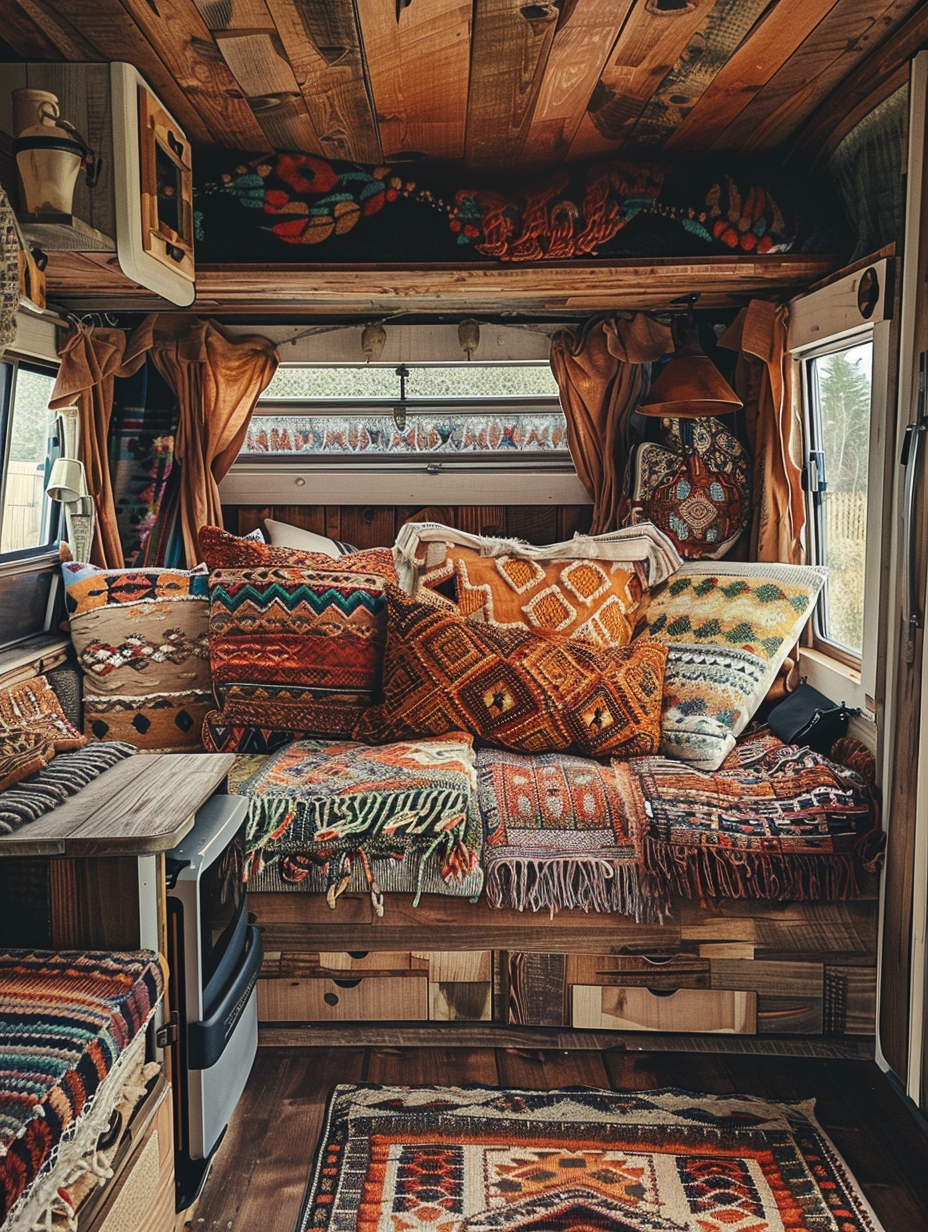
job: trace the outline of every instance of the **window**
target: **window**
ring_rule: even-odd
[[[873,342],[869,336],[804,358],[807,397],[809,453],[807,473],[811,515],[810,536],[815,560],[828,566],[828,576],[816,614],[815,638],[859,662],[863,650],[866,567]]]
[[[3,453],[2,510],[0,518],[0,556],[33,552],[51,546],[56,536],[58,512],[45,495],[45,486],[53,443],[54,417],[48,406],[55,380],[55,370],[17,361],[0,364],[0,395],[2,399]]]
[[[240,455],[243,460],[302,457],[315,461],[431,462],[435,464],[501,461],[510,465],[531,454],[531,461],[569,465],[565,420],[558,401],[557,387],[548,364],[531,362],[498,364],[465,363],[390,365],[282,365],[259,401]]]

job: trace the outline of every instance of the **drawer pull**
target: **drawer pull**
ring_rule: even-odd
[[[648,988],[647,990],[652,996],[662,998],[669,998],[675,996],[679,989],[656,989]]]
[[[368,956],[369,951],[349,951],[348,956],[353,959],[362,960]]]
[[[351,989],[356,987],[361,984],[361,977],[353,979],[333,979],[333,982],[337,987],[345,989]]]

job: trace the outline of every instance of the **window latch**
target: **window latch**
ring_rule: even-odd
[[[821,494],[827,490],[824,452],[820,450],[811,450],[808,457],[808,465],[803,469],[802,480],[802,485],[805,490],[814,494]]]

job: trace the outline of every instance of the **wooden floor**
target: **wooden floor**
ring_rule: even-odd
[[[517,1088],[545,1089],[574,1084],[632,1091],[669,1086],[714,1093],[743,1093],[788,1100],[815,1098],[818,1119],[840,1150],[887,1232],[928,1232],[928,1138],[873,1062],[857,1061],[661,1052],[540,1050],[516,1048],[261,1048],[249,1082],[196,1206],[179,1216],[177,1228],[200,1232],[294,1232],[330,1088],[339,1082],[436,1083],[474,1082]]]

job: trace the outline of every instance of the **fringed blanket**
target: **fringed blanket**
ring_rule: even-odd
[[[765,732],[738,745],[717,773],[697,771],[674,759],[650,757],[612,763],[627,814],[640,820],[643,830],[643,871],[654,893],[778,900],[821,900],[846,898],[857,891],[857,868],[876,846],[877,808],[873,787],[865,775],[860,742],[846,739],[835,753],[859,768],[832,761],[806,748],[786,745]]]
[[[667,903],[641,893],[638,870],[641,853],[640,811],[627,813],[614,768],[583,757],[561,754],[525,755],[484,748],[477,753],[478,798],[485,826],[486,897],[492,906],[549,911],[571,908],[627,914],[638,920],[660,920]]]
[[[119,742],[90,743],[77,750],[60,753],[47,765],[37,773],[0,793],[0,834],[11,833],[24,823],[36,820],[75,794],[84,786],[121,760],[136,752],[135,745]]]
[[[0,1050],[4,1059],[0,1076],[0,1224],[20,1226],[20,1204],[39,1201],[37,1216],[55,1195],[45,1182],[50,1170],[94,1109],[108,1077],[115,1072],[130,1043],[146,1026],[163,992],[163,976],[156,954],[146,951],[127,954],[13,950],[0,953]],[[96,1133],[107,1127],[108,1109]],[[121,1082],[112,1091],[117,1096]]]
[[[480,831],[471,737],[457,732],[447,736],[372,747],[349,741],[297,740],[269,758],[243,757],[229,775],[229,791],[249,798],[246,875],[261,874],[268,865],[278,864],[282,878],[296,884],[321,869],[330,906],[350,885],[359,864],[378,916],[383,914],[383,889],[372,868],[373,859],[402,861],[415,870],[413,886],[418,896],[425,888],[425,872],[429,859],[438,858],[441,879],[448,884],[471,882],[479,867]]]

